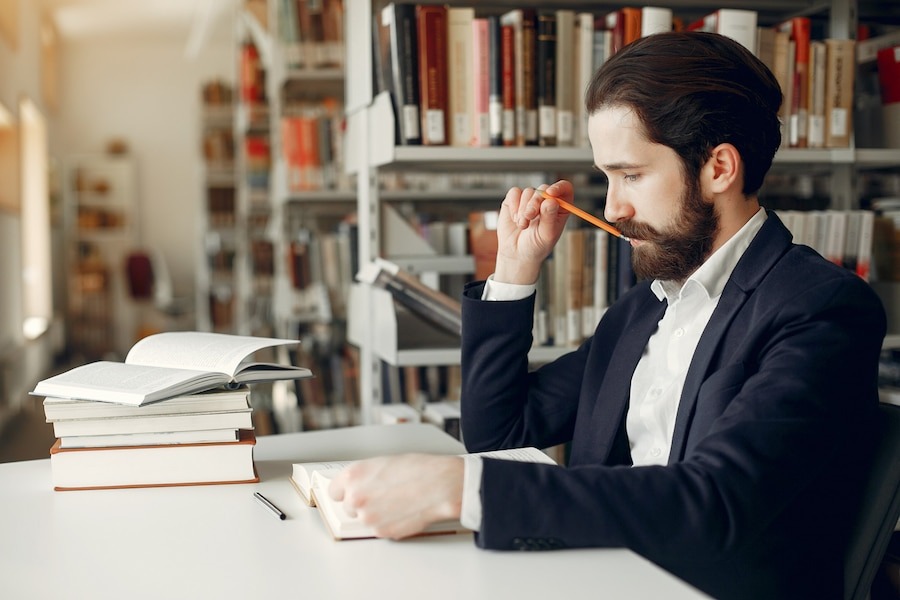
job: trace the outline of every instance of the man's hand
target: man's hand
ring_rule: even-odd
[[[511,188],[502,203],[498,221],[498,252],[494,278],[497,282],[520,284],[531,284],[537,281],[541,266],[560,238],[569,213],[561,209],[555,201],[545,199],[533,188]],[[541,186],[549,195],[572,201],[574,193],[570,182],[562,180],[548,186]]]
[[[343,470],[330,484],[329,495],[342,503],[344,510],[351,515],[356,515],[367,525],[372,527],[378,537],[399,539],[420,533],[431,523],[460,518],[464,472],[463,459],[459,457],[418,454],[407,454],[363,460],[352,464]]]

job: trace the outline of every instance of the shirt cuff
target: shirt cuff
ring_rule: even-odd
[[[465,527],[474,531],[480,531],[482,516],[482,507],[480,495],[481,479],[483,467],[482,458],[464,454],[464,476],[460,523]]]
[[[506,283],[494,281],[492,273],[486,280],[482,296],[482,300],[491,301],[510,301],[521,300],[528,297],[536,291],[536,284],[520,284]]]

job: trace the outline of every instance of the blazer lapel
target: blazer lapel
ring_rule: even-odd
[[[749,296],[785,252],[791,247],[791,234],[773,212],[767,210],[767,219],[736,266],[723,291],[719,302],[697,346],[687,374],[678,408],[669,459],[670,464],[683,459],[689,427],[694,414],[700,388],[707,376],[710,365],[731,323]]]

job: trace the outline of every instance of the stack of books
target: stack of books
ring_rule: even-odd
[[[57,490],[225,483],[246,483],[258,481],[253,460],[254,436],[249,383],[279,379],[300,379],[313,376],[309,369],[283,364],[250,362],[257,351],[298,343],[294,340],[193,332],[169,332],[147,337],[134,345],[123,363],[104,361],[85,364],[39,382],[32,393],[44,397],[45,417],[53,426],[56,439],[50,451],[53,486]]]
[[[48,396],[43,401],[46,420],[53,425],[56,440],[50,451],[54,490],[59,490],[194,484],[251,482],[258,481],[253,462],[254,436],[249,388],[243,386],[234,390],[218,390],[176,397],[140,406]]]

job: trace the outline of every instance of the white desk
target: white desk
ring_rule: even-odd
[[[376,599],[540,599],[591,597],[620,598],[702,598],[699,592],[642,558],[627,550],[571,550],[547,552],[493,552],[475,548],[471,534],[424,537],[397,542],[388,540],[332,541],[314,508],[305,507],[288,481],[292,462],[355,457],[373,451],[395,452],[403,449],[383,437],[383,427],[260,437],[255,454],[261,482],[253,484],[62,492],[52,492],[49,459],[0,464],[0,596],[6,600],[69,599],[258,599],[286,597]],[[459,443],[430,425],[393,425],[403,429],[436,452],[460,453]],[[281,522],[252,498],[258,489],[289,516]],[[371,439],[347,449],[347,435],[366,433]]]

